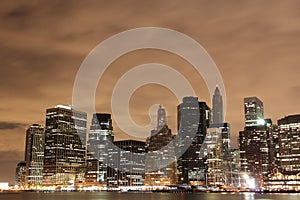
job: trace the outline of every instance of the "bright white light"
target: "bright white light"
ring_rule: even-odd
[[[246,173],[243,177],[244,177],[246,184],[247,188],[251,189],[255,189],[256,188],[255,183],[255,179],[254,178],[250,178]]]
[[[264,119],[260,119],[256,122],[260,125],[264,125],[265,124],[265,120]]]

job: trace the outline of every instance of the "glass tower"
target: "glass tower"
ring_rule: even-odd
[[[176,153],[177,155],[181,155],[177,161],[178,181],[180,183],[200,184],[200,182],[204,182],[205,178],[205,158],[200,155],[201,148],[205,139],[206,133],[206,129],[208,128],[210,119],[210,109],[205,102],[199,102],[197,97],[184,97],[182,103],[177,107],[178,115],[177,113],[178,121],[178,135],[179,141],[177,141],[178,145],[177,151],[181,151]],[[182,149],[187,140],[192,140],[191,144],[187,150]],[[191,132],[196,131],[194,136],[195,137],[191,138]]]

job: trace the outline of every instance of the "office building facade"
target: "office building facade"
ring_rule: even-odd
[[[278,120],[278,129],[279,137],[278,141],[279,151],[278,156],[279,164],[279,168],[283,173],[288,172],[300,172],[300,115],[290,115]]]
[[[107,185],[108,187],[123,186],[140,186],[144,185],[145,173],[145,164],[146,144],[145,142],[133,140],[124,140],[120,141],[115,141],[113,149],[110,152],[110,161],[108,170]]]
[[[44,154],[44,150],[45,136],[44,127],[38,124],[33,124],[33,125],[29,127],[26,131],[26,145],[25,150],[26,172],[26,186],[30,188],[31,187],[36,188],[37,186],[41,186],[43,181],[43,168]]]
[[[87,114],[73,109],[69,106],[59,105],[53,108],[47,109],[46,114],[45,141],[43,176],[43,185],[71,185],[81,183],[84,181],[86,162],[86,138]]]

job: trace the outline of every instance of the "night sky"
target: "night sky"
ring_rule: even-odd
[[[228,106],[226,120],[231,124],[232,144],[236,148],[238,131],[243,129],[243,98],[247,96],[258,96],[264,103],[265,117],[270,117],[275,122],[286,115],[300,113],[300,83],[299,79],[300,69],[300,1],[296,0],[283,1],[279,0],[269,0],[259,1],[255,0],[183,1],[172,0],[134,1],[123,0],[117,1],[64,1],[1,1],[0,6],[0,114],[0,182],[7,181],[13,183],[16,163],[24,159],[25,131],[30,124],[36,123],[45,124],[45,110],[58,104],[71,105],[74,79],[83,60],[96,45],[110,36],[129,29],[148,26],[170,28],[184,33],[199,42],[208,52],[218,67],[222,75],[226,89]],[[173,54],[157,50],[142,50],[130,53],[121,57],[114,62],[105,73],[98,86],[96,104],[98,112],[110,112],[110,98],[114,84],[127,71],[136,65],[152,62],[162,63],[171,66],[185,75],[194,87],[200,100],[205,101],[211,106],[208,90],[203,80],[186,61]],[[133,120],[142,125],[149,122],[148,109],[153,103],[159,103],[166,107],[169,125],[176,134],[176,107],[179,103],[173,94],[167,89],[157,85],[148,85],[138,89],[132,97],[130,103]],[[126,138],[114,123],[116,139]]]

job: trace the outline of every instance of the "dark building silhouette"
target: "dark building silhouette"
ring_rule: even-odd
[[[220,124],[224,123],[223,105],[223,101],[222,96],[218,87],[217,85],[216,88],[214,92],[212,103],[212,124]]]
[[[73,109],[69,106],[58,105],[54,108],[47,109],[46,113],[45,146],[44,155],[43,178],[43,185],[69,185],[83,182],[85,173],[86,139],[87,114]]]
[[[114,139],[113,129],[111,115],[102,113],[97,113],[93,115],[92,122],[90,128],[89,136],[87,144],[88,151],[87,156],[87,163],[86,176],[85,184],[96,185],[100,184],[102,185],[106,185],[107,179],[107,164],[109,161],[109,150],[113,147],[111,147],[113,143]]]
[[[29,127],[26,131],[26,145],[25,150],[26,172],[26,186],[29,187],[35,187],[40,186],[42,185],[43,177],[43,168],[44,154],[44,150],[45,136],[44,127],[38,124],[33,124],[33,125]]]
[[[206,135],[206,130],[209,125],[210,117],[210,109],[205,102],[198,102],[198,97],[183,97],[183,103],[177,106],[178,114],[178,132],[177,151],[176,155],[181,155],[178,160],[177,164],[178,174],[178,182],[183,183],[200,184],[200,182],[204,183],[205,179],[205,158],[202,156],[200,156],[200,151]],[[192,141],[187,150],[182,149],[189,140],[193,140]],[[194,132],[195,136],[191,138]]]

